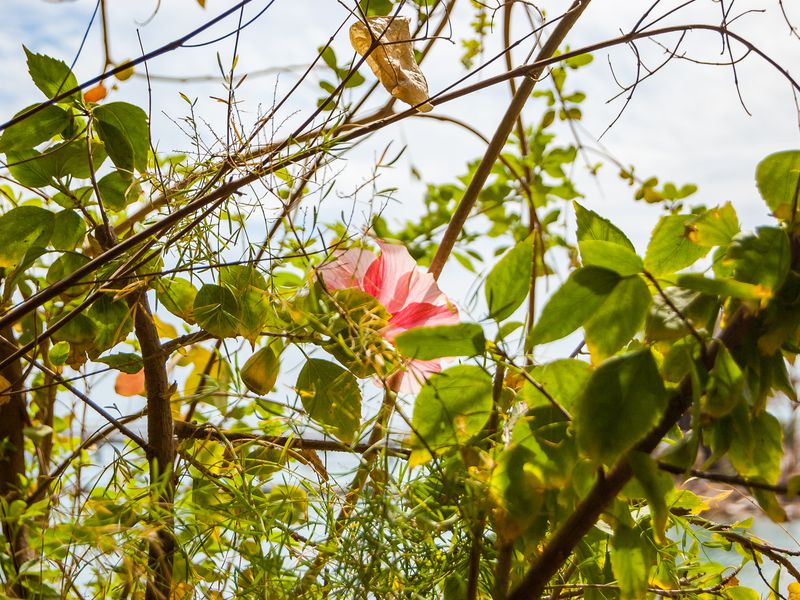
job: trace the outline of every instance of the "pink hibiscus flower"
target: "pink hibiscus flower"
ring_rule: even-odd
[[[433,275],[418,269],[416,263],[404,246],[379,241],[381,255],[376,257],[370,250],[355,248],[337,253],[334,260],[320,267],[317,271],[328,290],[355,288],[362,290],[380,302],[391,316],[388,325],[380,332],[390,343],[402,332],[416,327],[455,324],[460,321],[457,310],[440,290]],[[417,392],[430,375],[441,371],[441,360],[424,361],[412,359],[405,366],[405,371],[392,377],[389,384],[396,392]]]

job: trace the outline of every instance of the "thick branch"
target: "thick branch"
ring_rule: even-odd
[[[20,360],[14,360],[3,369],[1,374],[11,385],[10,389],[5,390],[6,400],[0,399],[0,462],[0,497],[10,499],[19,496],[21,481],[25,474],[24,440],[23,429],[27,420],[25,395],[21,391],[24,387],[24,379]],[[3,519],[3,533],[9,545],[9,553],[16,577],[19,573],[21,565],[35,556],[28,542],[27,528],[23,523],[10,519]],[[21,583],[17,581],[10,587],[13,594],[22,598],[27,597]],[[2,331],[3,337],[9,340],[15,339],[10,327]],[[0,347],[0,356],[9,355],[9,348],[3,343]]]
[[[174,522],[173,505],[175,492],[174,465],[176,453],[170,399],[170,392],[166,368],[166,359],[162,352],[158,334],[146,296],[142,294],[137,301],[131,303],[135,312],[135,330],[142,352],[147,402],[148,452],[151,482],[155,498],[155,517],[160,526],[155,537],[149,544],[149,561],[150,579],[147,586],[146,600],[165,600],[171,597],[171,588],[173,557],[175,546],[173,527]]]

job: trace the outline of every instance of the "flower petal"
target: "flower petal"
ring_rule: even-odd
[[[411,360],[406,367],[404,372],[398,373],[393,376],[389,382],[393,391],[404,393],[417,393],[432,374],[438,373],[442,371],[441,361],[437,359],[428,361],[416,360]]]
[[[370,267],[364,279],[365,291],[377,298],[391,314],[397,313],[412,302],[422,302],[434,304],[447,304],[447,298],[439,289],[433,276],[417,268],[416,262],[410,255],[405,246],[385,243],[379,240],[377,242],[381,249],[381,255]]]
[[[375,262],[371,264],[364,278],[364,291],[372,295],[391,313],[395,312],[402,307],[402,301],[398,307],[395,297],[398,285],[402,279],[415,271],[417,266],[415,261],[404,246],[395,244],[388,244],[378,241],[382,253]],[[403,287],[407,289],[407,284]]]
[[[372,264],[376,263],[376,256],[371,251],[361,248],[353,248],[336,253],[333,260],[319,267],[317,272],[322,278],[327,290],[334,290],[352,288],[364,289],[363,283],[365,275]]]
[[[382,332],[382,336],[391,341],[397,335],[409,329],[425,326],[456,324],[460,321],[457,309],[451,305],[436,305],[428,303],[411,303],[400,311],[392,316],[387,327]]]

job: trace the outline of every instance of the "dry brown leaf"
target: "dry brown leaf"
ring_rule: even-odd
[[[351,44],[358,54],[362,56],[366,54],[372,43],[371,29],[374,38],[379,40],[380,46],[367,56],[366,61],[379,80],[392,96],[413,106],[419,104],[417,110],[423,112],[431,111],[433,107],[428,101],[428,89],[426,80],[415,59],[413,50],[408,17],[369,17],[366,24],[360,21],[353,24],[350,29]]]
[[[6,378],[0,375],[0,406],[6,404],[10,399],[11,384]]]

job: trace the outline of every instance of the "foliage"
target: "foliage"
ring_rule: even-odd
[[[753,231],[743,231],[733,204],[710,207],[689,203],[695,186],[638,179],[632,167],[621,167],[621,178],[637,187],[633,196],[664,208],[641,254],[610,215],[594,211],[573,180],[583,147],[563,134],[582,118],[586,95],[569,87],[571,73],[592,63],[591,54],[561,50],[523,113],[510,114],[517,131],[453,182],[425,184],[423,213],[400,222],[382,216],[377,194],[367,231],[297,209],[326,199],[308,183],[327,160],[340,160],[375,119],[358,111],[376,87],[366,69],[339,59],[330,44],[319,47],[321,97],[307,125],[331,117],[311,133],[305,127],[265,150],[255,142],[259,129],[200,157],[160,153],[146,108],[91,92],[62,60],[23,50],[32,82],[41,93],[0,134],[4,159],[0,240],[3,310],[0,316],[0,454],[1,579],[7,597],[523,598],[553,592],[551,597],[640,598],[653,594],[749,599],[756,592],[737,584],[738,565],[713,563],[707,550],[733,547],[746,562],[772,561],[794,580],[800,576],[781,550],[750,536],[747,522],[718,525],[704,514],[715,501],[685,485],[690,475],[739,484],[775,522],[787,519],[779,497],[798,494],[797,476],[785,483],[781,464],[789,451],[775,397],[797,400],[789,369],[800,350],[800,273],[797,211],[800,151],[776,152],[754,164],[756,184],[771,218]],[[473,305],[422,270],[443,252],[437,242],[480,176],[472,217],[453,233],[453,257],[472,279]],[[261,181],[279,201],[262,243],[248,186]],[[472,36],[463,41],[466,67],[478,60],[490,31],[486,5],[476,2]],[[403,3],[363,0],[355,14],[386,19]],[[450,15],[414,2],[416,34]],[[121,84],[139,72],[131,60],[113,67]],[[233,68],[225,80],[230,112],[237,111]],[[92,433],[85,411],[100,414],[104,426]],[[571,354],[559,340],[580,337],[579,349]],[[426,55],[402,46],[414,68]],[[543,281],[555,290],[542,303]]]

